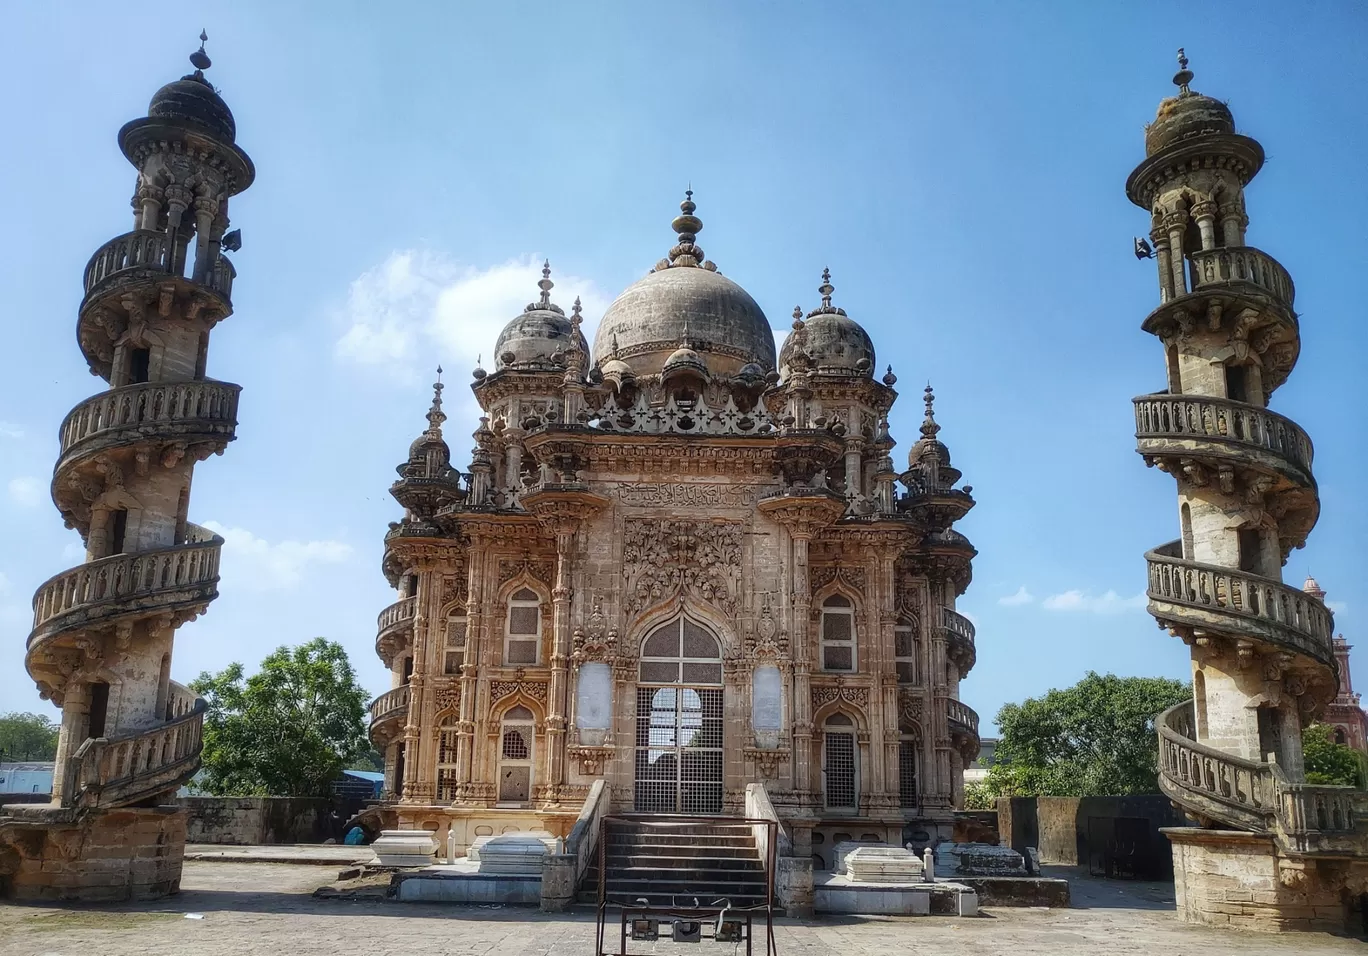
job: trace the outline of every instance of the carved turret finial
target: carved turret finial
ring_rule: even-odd
[[[1173,83],[1179,87],[1179,96],[1191,95],[1191,90],[1189,85],[1194,77],[1193,72],[1188,69],[1189,61],[1185,54],[1184,48],[1178,48],[1178,58],[1180,69],[1173,77]]]
[[[447,417],[441,408],[442,404],[441,393],[444,387],[441,381],[442,368],[439,364],[437,368],[437,379],[433,386],[433,398],[431,406],[426,416],[429,423],[429,431],[438,436],[441,434],[441,426]]]
[[[572,308],[571,321],[574,327],[578,329],[581,325],[583,320],[582,315],[582,306],[580,297],[576,295]]]
[[[925,416],[920,428],[921,435],[927,439],[933,439],[937,435],[941,428],[934,418],[934,404],[935,396],[930,381],[924,391]]]
[[[834,287],[831,282],[830,268],[825,268],[822,274],[822,283],[818,289],[821,299],[821,305],[807,314],[809,318],[821,314],[846,315],[845,310],[832,306],[832,295],[834,291]]]
[[[883,383],[890,388],[894,386],[898,380],[890,363],[887,367],[887,370],[885,374],[882,378]]]
[[[796,305],[793,312],[793,320],[792,328],[795,330],[799,330],[803,328],[803,312],[800,305]]]
[[[696,267],[704,265],[704,250],[695,243],[698,233],[704,228],[700,218],[694,215],[697,207],[692,200],[693,192],[690,186],[686,191],[686,199],[680,204],[681,214],[672,221],[671,226],[678,238],[676,245],[670,250],[668,265],[674,267]]]
[[[204,44],[208,39],[206,31],[202,29],[199,38],[201,42],[199,49],[194,52],[189,56],[189,60],[196,69],[197,73],[202,75],[202,71],[208,69],[213,63],[205,51]]]
[[[549,307],[550,303],[550,291],[554,285],[550,278],[551,271],[549,264],[549,258],[544,263],[542,271],[542,278],[537,285],[541,291],[540,304],[541,308],[545,309]]]

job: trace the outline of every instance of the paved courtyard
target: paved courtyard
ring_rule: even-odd
[[[529,909],[468,907],[315,899],[311,891],[336,874],[331,866],[202,860],[186,862],[182,894],[158,903],[95,907],[0,906],[0,956],[248,956],[254,954],[321,956],[355,952],[367,956],[465,954],[592,956],[594,929],[592,914],[584,910],[553,918]],[[775,932],[781,956],[904,954],[910,949],[938,956],[1126,954],[1329,954],[1365,952],[1362,943],[1317,934],[1274,937],[1186,927],[1173,916],[1171,886],[1081,879],[1075,882],[1075,907],[1067,910],[986,908],[981,918],[834,918],[812,923],[781,920]],[[706,943],[679,956],[704,956],[727,945]],[[655,952],[669,954],[676,944],[657,943]]]

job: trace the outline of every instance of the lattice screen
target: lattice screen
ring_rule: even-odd
[[[832,808],[856,808],[855,738],[854,734],[846,732],[826,732],[824,744],[824,769],[826,806]]]
[[[457,773],[457,734],[454,728],[444,728],[439,732],[438,745],[437,793],[438,801],[450,802],[456,799]]]
[[[849,608],[824,608],[822,615],[822,666],[825,671],[850,671],[854,669],[854,654],[853,615]]]
[[[534,728],[531,724],[517,724],[505,723],[503,727],[500,757],[500,787],[498,799],[502,802],[525,802],[530,798]]]
[[[918,741],[911,739],[902,739],[899,748],[899,782],[900,806],[906,809],[918,806],[917,781]]]

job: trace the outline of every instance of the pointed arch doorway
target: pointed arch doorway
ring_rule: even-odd
[[[697,622],[682,615],[652,631],[642,643],[637,697],[634,810],[645,813],[720,814],[723,801],[723,723],[721,646],[715,635]]]

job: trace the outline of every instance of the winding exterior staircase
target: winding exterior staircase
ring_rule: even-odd
[[[1146,135],[1148,158],[1130,175],[1127,196],[1152,215],[1153,256],[1159,270],[1160,304],[1141,326],[1165,345],[1168,389],[1134,398],[1136,448],[1147,463],[1175,477],[1182,536],[1147,553],[1149,611],[1157,622],[1192,648],[1194,698],[1158,718],[1160,787],[1200,827],[1271,835],[1283,855],[1351,855],[1368,834],[1368,793],[1304,783],[1300,729],[1320,714],[1337,688],[1332,616],[1317,589],[1284,585],[1280,570],[1293,549],[1303,546],[1320,513],[1311,440],[1299,425],[1265,406],[1294,367],[1301,346],[1294,284],[1286,269],[1265,252],[1246,245],[1244,188],[1262,166],[1263,150],[1255,140],[1236,134],[1227,107],[1189,90],[1185,59],[1178,96],[1166,101]]]

